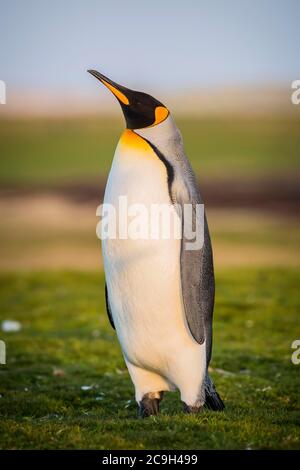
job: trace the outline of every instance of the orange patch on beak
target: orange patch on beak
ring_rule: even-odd
[[[129,105],[129,101],[127,97],[121,92],[116,88],[107,82],[103,79],[101,79],[102,82],[123,104],[128,105]]]

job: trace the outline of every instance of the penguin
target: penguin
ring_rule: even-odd
[[[132,239],[108,238],[102,240],[102,250],[106,283],[105,288],[106,307],[109,320],[117,335],[129,373],[135,389],[135,397],[141,418],[157,414],[164,392],[179,390],[185,413],[199,413],[204,407],[217,411],[224,410],[224,405],[208,372],[212,351],[212,328],[215,288],[212,247],[206,216],[203,217],[203,244],[197,250],[188,250],[184,227],[184,219],[177,209],[187,204],[203,204],[195,175],[184,151],[182,136],[173,119],[168,108],[159,101],[146,93],[135,91],[120,85],[95,70],[87,70],[112,92],[121,106],[125,119],[126,127],[118,142],[105,189],[104,204],[110,204],[117,208],[120,196],[126,196],[130,204],[143,204],[148,208],[153,204],[166,204],[182,224],[182,237]]]

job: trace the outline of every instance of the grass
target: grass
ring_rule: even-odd
[[[22,449],[34,448],[43,449],[109,448],[114,449],[295,449],[300,447],[299,367],[291,363],[291,342],[300,337],[299,322],[299,290],[300,273],[293,269],[228,269],[218,273],[212,375],[226,404],[226,410],[222,413],[205,412],[197,416],[183,415],[178,394],[168,394],[162,405],[161,416],[139,421],[133,397],[133,388],[124,364],[115,334],[107,321],[104,304],[103,278],[100,273],[53,272],[2,274],[0,288],[1,318],[21,321],[22,329],[19,333],[0,333],[7,346],[7,365],[0,365],[0,449]],[[87,390],[80,388],[85,385],[92,387]]]
[[[69,120],[2,120],[0,127],[0,141],[1,161],[0,180],[1,184],[44,186],[80,182],[98,182],[107,175],[117,141],[123,128],[121,116],[119,120],[90,118]],[[231,117],[217,118],[177,118],[178,125],[182,132],[187,153],[195,170],[203,178],[216,177],[220,176],[279,175],[283,172],[294,172],[299,169],[300,137],[299,117],[272,118]]]

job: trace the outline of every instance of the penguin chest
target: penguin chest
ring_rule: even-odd
[[[171,351],[173,356],[175,346],[191,340],[186,327],[182,305],[180,273],[180,239],[174,236],[180,224],[180,220],[170,200],[168,186],[166,168],[153,151],[146,148],[147,152],[128,149],[118,145],[105,193],[104,203],[113,206],[116,212],[117,228],[127,223],[127,238],[106,239],[102,241],[104,263],[109,300],[116,329],[125,356],[134,364],[144,367],[160,368],[162,362],[166,362]],[[171,217],[169,237],[161,223],[157,232],[157,218],[151,216],[159,205],[163,215],[160,220]],[[127,205],[127,214],[121,212],[125,210],[125,201]],[[132,221],[135,230],[130,230]],[[124,204],[120,204],[120,197]]]

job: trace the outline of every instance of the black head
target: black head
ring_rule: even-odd
[[[127,129],[136,129],[148,127],[156,125],[163,121],[168,117],[169,113],[168,109],[160,102],[151,96],[145,93],[131,90],[114,82],[98,72],[94,70],[89,70],[87,71],[101,81],[117,98],[122,108],[126,122]]]

